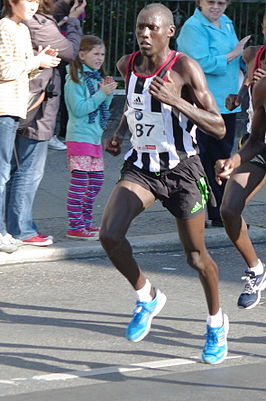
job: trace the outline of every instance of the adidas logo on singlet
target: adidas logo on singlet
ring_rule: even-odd
[[[139,106],[143,105],[143,101],[142,100],[139,96],[137,97],[133,100],[133,104],[137,106]]]

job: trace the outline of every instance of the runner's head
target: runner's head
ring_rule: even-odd
[[[146,6],[142,9],[138,15],[136,25],[136,36],[141,53],[144,55],[150,56],[161,53],[169,48],[169,43],[170,39],[174,36],[175,32],[175,27],[172,12],[168,8],[163,5],[159,3],[153,3]]]

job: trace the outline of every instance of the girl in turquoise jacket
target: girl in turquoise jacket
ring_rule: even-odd
[[[65,85],[65,101],[69,116],[66,137],[68,164],[71,176],[67,199],[68,224],[67,237],[78,239],[97,239],[99,229],[92,224],[92,215],[93,203],[104,181],[104,168],[102,146],[102,137],[109,115],[109,108],[117,83],[109,76],[104,78],[101,74],[105,56],[105,46],[101,39],[92,35],[86,35],[81,40],[79,53],[77,59],[71,62]]]

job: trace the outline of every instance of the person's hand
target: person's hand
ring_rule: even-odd
[[[75,18],[79,18],[84,11],[87,4],[86,0],[80,0],[82,1],[76,0],[75,0],[73,5],[69,13],[69,17]]]
[[[231,111],[235,109],[237,107],[242,103],[242,97],[236,94],[230,94],[226,97],[225,104],[226,108]]]
[[[109,83],[115,82],[112,76],[106,76],[104,79],[104,83],[107,84],[111,84]]]
[[[168,80],[164,80],[158,76],[155,77],[152,81],[150,85],[149,91],[151,95],[152,95],[158,100],[162,102],[171,106],[172,106],[176,103],[176,99],[180,97],[177,92],[176,89],[176,85],[174,81],[172,79],[170,75],[170,71],[168,71],[166,76]]]
[[[256,69],[253,75],[252,82],[253,83],[254,83],[260,80],[260,79],[265,77],[266,75],[266,71],[260,68]]]
[[[112,137],[112,138],[107,139],[105,143],[105,150],[112,155],[115,156],[119,155],[121,152],[121,141],[116,138]]]
[[[226,159],[220,159],[216,161],[215,166],[215,170],[216,180],[219,186],[220,185],[222,184],[222,180],[227,180],[229,179],[231,174],[236,167],[237,167],[235,164],[234,159],[230,158]]]
[[[100,85],[100,89],[107,95],[108,95],[112,94],[115,90],[117,86],[117,82],[112,79],[112,77],[108,76],[102,81]]]
[[[50,49],[52,48],[49,46],[48,46],[43,49],[41,48],[43,47],[39,46],[38,52],[36,57],[38,57],[40,61],[40,67],[45,68],[53,68],[58,66],[61,60],[61,59],[57,57],[58,53],[58,51],[54,49]]]
[[[49,44],[49,46],[46,47],[45,54],[49,55],[53,57],[57,57],[59,52],[58,49],[52,49]],[[40,45],[38,46],[38,50],[37,54],[39,54],[43,49],[44,48]]]
[[[237,56],[242,55],[244,47],[251,37],[251,35],[249,35],[241,39],[234,50],[236,51]]]
[[[54,49],[49,45],[45,47],[45,50],[40,44],[38,47],[37,55],[41,53],[42,51],[46,52],[44,53],[53,57],[57,57],[59,52],[58,49]]]
[[[237,45],[231,52],[227,54],[227,61],[229,62],[233,60],[235,58],[243,54],[243,50],[246,44],[251,37],[251,35],[248,35],[240,40],[240,41]]]
[[[59,52],[58,49],[50,49],[52,48],[49,49],[44,53],[53,57],[57,57]]]

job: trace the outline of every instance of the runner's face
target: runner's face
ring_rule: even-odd
[[[39,1],[21,0],[16,4],[11,1],[10,0],[10,5],[12,9],[12,15],[10,19],[18,23],[23,20],[27,20],[31,19],[36,12],[37,12],[39,4]]]
[[[227,1],[225,0],[200,0],[199,4],[201,9],[201,12],[210,22],[215,23],[221,16],[224,13],[227,6]]]
[[[174,35],[175,31],[174,25],[170,25],[166,22],[166,18],[159,12],[148,10],[144,10],[139,13],[137,20],[136,27],[136,36],[140,50],[142,55],[146,55],[150,56],[154,54],[158,54],[162,50],[168,47],[169,43],[169,39]]]

